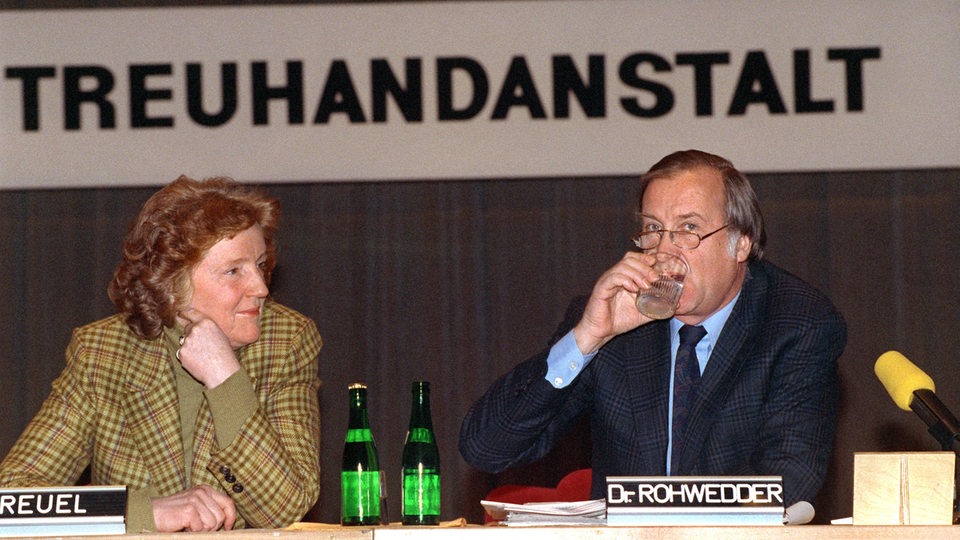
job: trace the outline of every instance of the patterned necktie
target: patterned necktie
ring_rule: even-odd
[[[695,400],[700,379],[700,370],[696,350],[696,345],[708,332],[701,326],[684,325],[679,331],[679,345],[676,357],[674,381],[671,470],[672,475],[678,473],[677,467],[685,442],[684,433],[689,414]]]

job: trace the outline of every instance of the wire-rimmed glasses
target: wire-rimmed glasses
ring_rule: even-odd
[[[647,250],[655,248],[660,244],[665,233],[669,233],[670,241],[677,247],[684,250],[692,250],[697,248],[703,240],[719,232],[729,226],[728,223],[715,230],[703,235],[698,234],[690,231],[676,230],[663,230],[645,231],[635,235],[632,239],[636,246],[643,250]]]

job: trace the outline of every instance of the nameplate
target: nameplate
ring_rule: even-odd
[[[642,477],[613,476],[606,479],[607,491],[606,497],[608,524],[639,525],[782,525],[784,514],[783,483],[781,476],[721,477],[688,477],[666,476]]]
[[[127,498],[126,486],[73,486],[69,487],[26,488],[0,488],[0,536],[6,537],[23,536],[45,536],[111,534],[123,534],[125,530],[125,518]]]

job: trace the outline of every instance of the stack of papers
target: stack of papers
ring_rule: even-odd
[[[569,502],[545,502],[518,504],[483,500],[481,503],[486,511],[495,519],[511,526],[580,525],[598,526],[606,524],[606,503],[604,499]]]

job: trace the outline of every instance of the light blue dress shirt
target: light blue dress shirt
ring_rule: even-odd
[[[565,335],[551,348],[547,360],[548,367],[545,379],[556,388],[564,388],[570,384],[596,355],[597,351],[584,356],[577,346],[572,330]],[[717,339],[740,295],[739,291],[732,301],[700,324],[708,331],[696,346],[696,351],[701,374],[704,372]],[[675,318],[670,320],[671,352],[670,383],[668,410],[668,445],[666,455],[666,471],[669,476],[671,472],[670,458],[672,447],[672,425],[674,365],[679,344],[679,330],[684,324]]]

